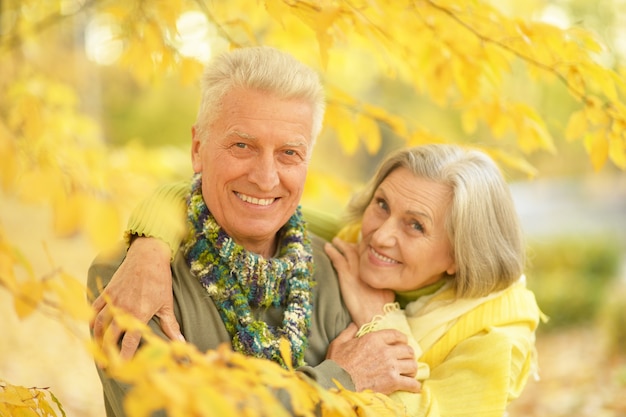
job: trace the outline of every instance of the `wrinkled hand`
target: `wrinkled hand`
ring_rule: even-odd
[[[170,266],[170,257],[171,251],[168,245],[155,238],[146,238],[140,237],[134,240],[128,251],[125,259],[113,276],[110,282],[93,303],[93,307],[96,313],[90,324],[97,343],[101,343],[105,340],[118,340],[123,332],[111,317],[104,293],[113,305],[126,311],[146,324],[155,314],[160,320],[160,325],[165,334],[173,340],[184,340],[174,313],[172,287],[172,278]],[[120,354],[124,358],[128,359],[132,357],[139,346],[141,335],[133,332],[126,332],[123,337]]]
[[[401,390],[412,392],[420,392],[421,385],[415,378],[417,371],[417,364],[414,357],[414,351],[407,343],[407,336],[397,330],[382,330],[366,334],[358,338],[354,338],[358,329],[353,322],[330,344],[327,356],[349,373],[358,392],[367,389],[386,394]]]
[[[325,246],[325,250],[332,262],[335,269],[336,269],[343,299],[351,315],[352,319],[359,327],[366,323],[370,322],[375,316],[384,314],[384,305],[394,301],[395,295],[393,291],[388,289],[376,289],[371,287],[359,279],[359,257],[357,245],[349,243],[337,238],[333,238],[332,245],[328,242]]]

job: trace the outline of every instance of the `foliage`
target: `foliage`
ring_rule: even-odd
[[[280,347],[289,369],[284,369],[274,362],[250,357],[232,351],[229,346],[223,345],[219,348],[205,353],[199,352],[194,345],[181,342],[167,342],[154,335],[147,326],[122,312],[114,310],[116,321],[124,330],[142,332],[145,344],[131,360],[125,361],[120,358],[116,343],[106,340],[101,350],[94,345],[95,357],[99,365],[106,369],[107,373],[119,381],[130,384],[131,388],[124,404],[125,412],[131,416],[146,416],[155,411],[163,409],[171,416],[212,416],[217,415],[273,416],[404,416],[401,406],[385,396],[368,391],[357,393],[341,388],[326,390],[303,374],[296,372],[291,368],[289,346],[285,339]]]
[[[372,155],[382,150],[393,135],[404,145],[449,141],[480,144],[500,162],[531,177],[536,171],[525,158],[536,151],[556,152],[554,141],[543,117],[530,103],[507,93],[510,82],[521,72],[536,84],[561,83],[578,104],[562,133],[569,140],[582,142],[596,170],[609,163],[626,170],[626,112],[623,101],[625,87],[620,71],[605,67],[596,59],[603,46],[592,34],[576,26],[564,30],[548,24],[508,17],[483,0],[344,0],[303,0],[227,1],[179,0],[152,2],[141,0],[2,0],[0,6],[0,189],[31,203],[45,204],[53,210],[55,229],[62,237],[85,231],[100,248],[119,238],[122,213],[141,193],[163,179],[175,176],[180,166],[172,164],[171,149],[146,149],[132,142],[118,147],[110,146],[91,99],[96,95],[90,77],[96,70],[81,48],[75,48],[76,31],[101,18],[112,35],[108,46],[120,54],[108,64],[128,72],[141,88],[149,88],[174,73],[185,83],[195,82],[201,73],[202,63],[184,51],[179,18],[191,11],[199,13],[213,32],[208,42],[215,51],[246,45],[266,44],[284,48],[320,71],[327,89],[328,108],[323,139],[338,145],[346,157],[362,149]],[[238,374],[264,405],[274,404],[258,381],[268,382],[271,374],[287,390],[301,390],[291,399],[330,407],[328,413],[368,415],[368,407],[360,407],[361,401],[374,401],[380,407],[382,397],[354,396],[342,389],[328,393],[290,373],[282,373],[223,350],[201,354],[186,346],[165,344],[155,340],[144,355],[124,366],[101,352],[94,352],[98,360],[108,360],[108,368],[122,379],[135,382],[137,390],[153,388],[165,407],[183,401],[202,415],[206,403],[195,401],[203,395],[221,398],[220,406],[233,407],[242,391],[233,391],[233,397],[223,397],[220,388],[240,381],[232,376]],[[0,234],[0,285],[13,295],[16,314],[24,318],[36,309],[52,312],[57,320],[86,322],[88,314],[81,285],[58,269],[41,278],[35,277],[26,259]],[[392,83],[457,115],[464,135],[449,138],[430,131],[423,121],[379,104],[386,92],[374,86]],[[45,412],[47,391],[18,388],[4,382],[0,407],[18,406],[12,393],[20,392],[20,400],[35,401],[36,412]],[[345,197],[347,188],[340,178],[311,174],[307,190],[325,199],[329,189]],[[130,398],[132,415],[145,415],[147,405]],[[490,133],[483,142],[472,138],[480,129]],[[292,407],[308,411],[306,404],[291,402]],[[164,385],[164,377],[181,383]],[[225,378],[212,386],[214,376]]]
[[[27,417],[54,417],[66,415],[61,404],[51,391],[46,388],[39,388],[33,387],[29,388],[11,385],[0,379],[0,417],[20,416]]]
[[[576,26],[565,30],[546,24],[507,17],[487,3],[473,0],[437,1],[340,1],[268,0],[245,8],[239,1],[209,2],[189,0],[157,2],[110,0],[104,2],[71,0],[47,2],[10,0],[2,3],[0,54],[4,59],[0,89],[0,157],[7,162],[0,170],[0,181],[5,188],[31,201],[43,201],[53,206],[59,232],[67,234],[86,229],[102,246],[116,238],[121,227],[119,207],[132,192],[172,173],[159,156],[145,155],[138,161],[129,158],[133,150],[109,148],[94,115],[79,98],[90,94],[84,72],[56,65],[43,46],[53,41],[60,44],[61,59],[71,59],[86,67],[89,61],[80,51],[62,46],[72,41],[69,32],[78,19],[105,18],[121,52],[114,64],[127,70],[140,85],[148,86],[173,73],[188,83],[198,79],[202,64],[184,53],[180,40],[180,17],[191,10],[202,14],[215,33],[211,45],[216,50],[253,44],[269,44],[284,48],[321,71],[327,88],[328,106],[324,137],[337,142],[346,155],[351,155],[362,146],[373,155],[383,146],[382,126],[407,145],[446,140],[428,131],[420,120],[397,115],[373,102],[362,87],[388,78],[458,114],[466,136],[447,140],[470,142],[479,127],[487,127],[496,142],[486,148],[497,160],[531,176],[536,171],[522,155],[541,150],[555,152],[554,142],[542,116],[529,104],[503,94],[512,75],[523,70],[536,83],[561,82],[581,105],[571,116],[563,134],[570,140],[582,139],[597,170],[609,160],[622,169],[626,168],[626,116],[621,98],[625,86],[619,74],[593,60],[602,47],[592,34]],[[323,178],[311,175],[308,190],[317,188]],[[357,84],[343,81],[358,67]]]
[[[308,416],[403,416],[401,406],[385,396],[371,392],[355,393],[340,387],[328,391],[306,376],[293,370],[289,361],[288,343],[283,344],[282,352],[290,369],[284,369],[270,361],[251,358],[234,352],[226,345],[215,351],[200,352],[191,344],[165,341],[154,335],[148,327],[111,306],[112,313],[121,330],[141,332],[145,344],[136,356],[127,362],[120,357],[116,341],[106,340],[101,346],[89,340],[83,340],[93,354],[96,361],[111,377],[132,386],[124,405],[127,415],[135,417],[148,416],[151,412],[163,409],[171,416],[211,416],[216,415],[279,416],[295,415]],[[25,318],[36,310],[70,326],[89,321],[93,313],[86,300],[83,286],[60,270],[55,270],[41,279],[36,278],[28,261],[0,235],[0,286],[10,291],[14,299],[14,310],[20,318]],[[13,385],[0,379],[0,416],[65,416],[62,406],[48,388],[29,388]],[[288,402],[280,402],[284,395],[288,395]],[[77,330],[74,335],[81,337]]]
[[[536,295],[538,303],[544,312],[550,319],[544,328],[550,330],[575,324],[594,322],[605,305],[610,291],[619,274],[620,260],[621,255],[619,246],[609,239],[602,237],[580,239],[572,237],[565,237],[544,242],[534,242],[530,247],[531,258],[527,273],[529,285]]]

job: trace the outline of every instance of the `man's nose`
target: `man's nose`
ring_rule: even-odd
[[[260,190],[269,191],[275,188],[279,184],[280,180],[278,170],[278,166],[273,155],[260,155],[253,163],[249,176],[249,180],[258,186]]]

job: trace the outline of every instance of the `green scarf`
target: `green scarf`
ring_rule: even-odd
[[[311,319],[313,260],[310,238],[299,208],[279,232],[279,245],[277,257],[267,259],[247,250],[237,243],[218,225],[202,198],[201,175],[196,174],[193,179],[188,205],[189,236],[184,248],[185,257],[193,273],[199,280],[213,300],[231,337],[234,350],[253,357],[270,359],[285,366],[279,347],[281,338],[286,338],[290,344],[293,366],[304,365],[304,353],[307,348]],[[281,327],[272,326],[254,317],[252,308],[269,308],[270,306],[283,308],[284,312]]]

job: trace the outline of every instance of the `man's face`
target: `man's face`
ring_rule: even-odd
[[[192,156],[193,168],[196,173],[202,172],[202,189],[204,200],[220,226],[237,242],[249,250],[265,256],[273,256],[276,233],[293,214],[300,200],[305,183],[310,151],[312,124],[312,106],[306,102],[299,100],[283,100],[259,91],[237,89],[225,95],[219,112],[207,129],[207,138],[201,138],[193,129]]]

